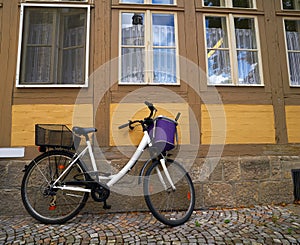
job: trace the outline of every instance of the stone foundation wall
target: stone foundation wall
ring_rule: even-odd
[[[269,204],[290,203],[294,201],[293,188],[291,169],[300,169],[300,157],[288,157],[276,156],[262,157],[259,156],[255,157],[223,157],[209,177],[203,181],[198,178],[202,163],[194,164],[191,174],[197,187],[198,198],[197,207],[214,207],[218,206],[223,207],[249,206],[259,204]]]
[[[223,207],[232,207],[249,206],[259,204],[268,204],[291,203],[294,201],[291,169],[300,169],[300,157],[296,156],[258,156],[256,157],[222,157],[209,176],[203,178],[203,170],[204,166],[210,166],[209,162],[215,159],[207,159],[199,158],[195,160],[192,167],[189,171],[195,184],[196,196],[196,208]],[[19,160],[1,160],[0,163],[0,215],[27,214],[22,204],[20,193],[20,189],[23,173],[24,166],[29,161]],[[110,212],[127,211],[148,210],[142,197],[135,197],[122,195],[112,192],[107,202],[113,206]],[[91,198],[83,211],[87,212],[100,213],[104,212],[101,203],[96,203]],[[112,165],[120,165],[120,161],[114,161]]]

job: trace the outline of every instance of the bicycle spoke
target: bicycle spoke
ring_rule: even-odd
[[[23,178],[21,190],[22,198],[24,205],[29,213],[35,218],[44,223],[62,223],[74,217],[84,206],[88,197],[88,193],[82,193],[54,188],[51,186],[64,170],[70,164],[73,154],[63,151],[54,151],[56,150],[45,153],[31,162]],[[64,175],[63,179],[67,181],[75,181],[74,176],[81,174],[82,176],[82,180],[85,180],[83,169],[77,161]]]
[[[165,174],[166,171],[161,167],[159,162],[157,162],[150,167],[147,171],[144,183],[145,200],[150,210],[156,218],[165,224],[172,226],[180,225],[187,221],[192,213],[194,207],[195,199],[194,187],[189,176],[185,171],[177,162],[169,161],[167,165],[169,176]],[[176,189],[173,189],[169,180],[170,177]]]

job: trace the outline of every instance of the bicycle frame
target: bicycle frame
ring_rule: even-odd
[[[101,182],[101,180],[108,180],[106,186],[110,188],[112,186],[125,176],[132,168],[136,163],[140,157],[147,146],[151,146],[151,140],[149,134],[145,129],[144,135],[138,146],[136,150],[130,159],[122,169],[116,174],[108,176],[98,176],[98,181]],[[81,187],[71,186],[55,186],[58,182],[69,170],[75,163],[79,159],[88,151],[92,165],[93,171],[98,172],[96,161],[93,153],[91,144],[90,140],[86,140],[87,145],[76,157],[63,172],[56,180],[51,186],[63,190],[70,190],[82,192],[91,192],[91,189]],[[160,161],[164,172],[173,190],[176,189],[167,169],[164,157]],[[160,172],[158,170],[157,172],[160,180],[165,188],[168,188]]]

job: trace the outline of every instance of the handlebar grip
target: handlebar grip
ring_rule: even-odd
[[[118,129],[122,129],[127,127],[131,124],[129,122],[125,124],[119,126]]]
[[[146,104],[151,111],[151,112],[156,111],[157,111],[157,110],[152,103],[151,103],[147,101],[143,102]]]
[[[175,121],[178,121],[179,117],[180,119],[181,114],[179,111],[176,116]]]
[[[153,105],[153,104],[147,101],[143,102],[149,107],[152,107]]]

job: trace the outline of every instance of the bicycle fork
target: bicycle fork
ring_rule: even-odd
[[[160,159],[160,162],[166,177],[168,181],[171,186],[173,191],[177,190],[176,189],[176,188],[172,180],[168,170],[166,166],[166,161],[164,157]],[[160,181],[164,187],[166,191],[168,189],[167,185],[160,171],[159,172],[158,166],[156,170]]]

